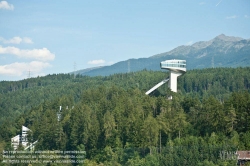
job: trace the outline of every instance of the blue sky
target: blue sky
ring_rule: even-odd
[[[133,58],[142,58],[169,51],[178,46],[191,44],[196,42],[209,40],[223,33],[228,36],[234,36],[241,37],[246,39],[250,39],[250,0],[244,0],[170,0],[124,0],[98,0],[94,1],[90,0],[75,1],[63,0],[35,0],[31,1],[25,0],[12,0],[0,1],[0,80],[18,80],[26,78],[30,70],[30,76],[34,77],[57,73],[67,73],[73,71],[75,62],[77,70],[92,67],[103,65],[110,65],[117,62]]]

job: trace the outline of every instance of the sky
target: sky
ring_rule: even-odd
[[[189,45],[199,41],[205,41],[210,40],[219,35],[222,34],[250,39],[250,0],[244,0],[145,0],[83,0],[79,1],[65,0],[21,0],[12,0],[0,1],[0,81],[7,80],[12,81],[58,73],[67,73],[77,70],[93,67],[111,65],[117,62],[135,58],[140,58],[149,57],[161,53],[169,51],[181,45]]]

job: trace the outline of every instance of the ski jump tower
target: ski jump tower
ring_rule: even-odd
[[[170,77],[165,79],[156,85],[144,94],[148,95],[149,94],[162,85],[167,82],[169,87],[173,92],[177,92],[177,77],[185,73],[186,71],[186,60],[180,60],[172,59],[174,60],[169,60],[163,61],[160,63],[161,69],[165,69],[170,70]]]

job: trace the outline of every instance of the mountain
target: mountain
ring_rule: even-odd
[[[183,59],[187,61],[187,69],[207,68],[214,67],[237,67],[242,66],[242,67],[250,65],[250,39],[244,39],[239,37],[227,36],[222,34],[209,41],[203,41],[197,42],[191,45],[183,45],[176,48],[168,52],[163,53],[152,56],[147,58],[131,59],[124,61],[119,62],[114,64],[110,66],[105,66],[99,69],[93,69],[89,71],[85,72],[78,72],[83,75],[96,76],[100,75],[105,76],[117,73],[125,73],[129,71],[137,71],[145,69],[150,70],[161,70],[159,66],[160,62],[165,60],[172,59]]]
[[[78,70],[74,72],[70,72],[69,74],[77,74],[75,75],[79,74],[84,75],[84,73],[90,72],[92,70],[99,69],[103,67],[104,66],[99,66],[97,67],[88,68],[84,69]]]

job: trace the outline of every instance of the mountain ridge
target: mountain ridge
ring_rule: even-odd
[[[156,70],[161,70],[159,66],[160,62],[169,59],[183,59],[187,61],[187,69],[205,68],[216,67],[237,67],[241,66],[244,67],[250,65],[250,39],[244,39],[240,37],[228,36],[221,34],[210,40],[206,41],[198,41],[191,45],[182,45],[175,48],[169,51],[154,55],[147,58],[129,59],[125,61],[121,61],[114,64],[110,66],[103,66],[102,68],[90,70],[90,71],[82,73],[77,73],[79,74],[91,76],[105,76],[117,73],[125,73],[130,71],[132,72],[142,70],[144,69],[158,71]]]
[[[203,41],[195,42],[194,44],[190,45],[182,45],[175,48],[167,52],[151,56],[152,57],[158,57],[163,54],[167,53],[172,54],[177,54],[175,53],[181,54],[179,53],[185,54],[185,53],[179,51],[186,50],[184,51],[189,51],[193,49],[201,49],[206,48],[214,44],[215,45],[220,43],[223,42],[228,45],[228,44],[232,44],[236,42],[238,42],[242,40],[248,40],[250,39],[245,39],[238,37],[231,36],[227,36],[223,34],[221,34],[212,39],[208,41]]]

